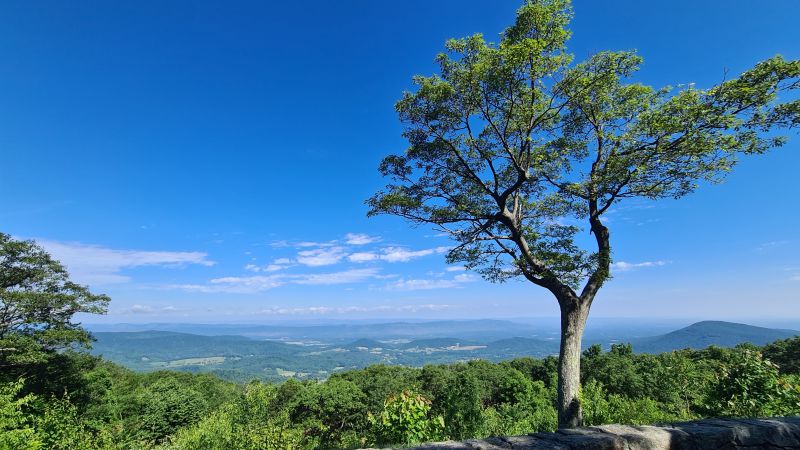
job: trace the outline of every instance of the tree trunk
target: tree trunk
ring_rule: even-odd
[[[577,298],[559,300],[561,311],[561,337],[558,367],[558,428],[574,428],[582,425],[582,413],[579,395],[580,391],[580,366],[582,337],[589,310],[589,302],[582,302]]]

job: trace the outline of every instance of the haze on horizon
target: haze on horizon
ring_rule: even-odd
[[[105,5],[7,3],[0,7],[0,147],[2,154],[0,229],[19,238],[34,239],[67,265],[74,279],[112,297],[108,316],[81,318],[91,323],[244,323],[285,321],[410,320],[557,317],[557,304],[546,291],[522,282],[491,284],[458,266],[446,266],[443,256],[451,242],[428,228],[413,228],[393,216],[367,219],[364,200],[385,184],[375,167],[385,154],[406,148],[392,104],[411,86],[411,75],[434,72],[433,58],[446,39],[479,32],[495,37],[512,19],[517,2],[489,6],[474,2],[445,1],[430,5],[405,4],[309,2],[218,10],[208,3]],[[791,133],[787,145],[760,157],[744,158],[723,185],[707,186],[679,201],[641,202],[612,210],[608,217],[614,241],[614,277],[597,296],[590,320],[605,318],[690,321],[704,319],[741,321],[755,324],[800,321],[800,211],[796,206],[796,171],[800,164],[800,134]],[[637,49],[645,62],[636,80],[656,86],[681,82],[707,87],[779,52],[788,59],[800,59],[800,31],[794,24],[800,5],[786,0],[754,8],[747,2],[673,2],[670,10],[626,0],[607,4],[577,0],[570,50],[580,57],[602,49]]]

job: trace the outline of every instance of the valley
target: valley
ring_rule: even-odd
[[[558,353],[557,330],[540,327],[530,324],[496,320],[446,321],[413,323],[289,326],[220,325],[203,327],[199,325],[157,325],[161,330],[123,331],[96,331],[92,353],[137,371],[150,371],[166,369],[193,372],[209,372],[227,380],[243,382],[253,379],[278,382],[289,378],[302,379],[326,379],[333,373],[380,364],[419,367],[429,364],[443,364],[482,359],[495,362],[523,357],[544,358]],[[792,330],[767,328],[729,322],[706,321],[654,336],[644,336],[645,329],[601,326],[588,330],[584,342],[584,348],[597,344],[607,350],[613,343],[630,343],[636,353],[659,353],[686,348],[701,349],[711,345],[730,347],[746,342],[757,345],[795,336],[800,332]],[[242,334],[236,335],[193,334],[199,331]],[[129,330],[133,326],[119,326]],[[184,331],[166,331],[171,328]]]

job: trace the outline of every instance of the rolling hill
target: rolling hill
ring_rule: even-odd
[[[632,340],[634,351],[644,353],[658,353],[687,348],[700,349],[713,345],[721,347],[733,347],[741,343],[747,342],[756,345],[763,345],[776,340],[789,338],[799,334],[800,332],[794,330],[776,329],[767,328],[737,323],[718,321],[702,321],[663,335]]]
[[[379,336],[374,325],[361,326],[305,327],[282,336],[280,330],[263,328],[258,331],[268,333],[273,340],[229,335],[202,335],[172,331],[96,332],[93,353],[138,371],[165,369],[215,373],[223,378],[239,381],[255,378],[277,381],[291,377],[303,379],[324,379],[336,371],[359,368],[374,364],[393,364],[419,367],[426,364],[450,363],[475,359],[497,361],[529,356],[538,358],[558,354],[559,340],[554,338],[504,337],[496,330],[498,323],[478,321],[478,333],[471,333],[464,323],[452,322],[440,327],[449,332],[461,332],[450,337],[438,337],[435,324],[418,324],[411,330],[400,331],[400,324],[390,324],[387,336]],[[597,343],[608,349],[610,342],[631,342],[635,351],[641,353],[657,353],[686,348],[702,349],[710,346],[731,347],[744,342],[760,345],[800,334],[796,331],[766,328],[730,322],[704,321],[661,335],[649,337],[632,337],[619,330],[618,335],[587,335],[584,340],[584,347]],[[342,342],[360,331],[366,332],[367,336]],[[335,329],[343,330],[344,336],[331,336]],[[398,338],[398,335],[410,336],[421,335],[418,339]],[[530,336],[531,327],[523,327],[526,335]]]

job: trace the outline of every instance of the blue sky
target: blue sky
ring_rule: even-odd
[[[393,106],[414,75],[434,73],[433,59],[447,38],[482,32],[491,39],[512,22],[517,2],[440,1],[380,2],[363,0],[340,2],[47,2],[5,1],[0,11],[0,231],[37,240],[66,264],[75,279],[113,297],[108,316],[88,322],[232,322],[304,319],[533,317],[557,315],[556,303],[544,291],[521,281],[495,286],[443,261],[448,241],[426,227],[413,228],[396,217],[366,218],[365,199],[385,184],[375,168],[383,156],[406,148]],[[609,215],[616,262],[614,277],[599,295],[592,312],[594,317],[765,319],[800,320],[800,250],[797,173],[800,162],[800,135],[793,131],[789,144],[764,156],[744,158],[723,185],[707,186],[683,200],[623,204]],[[655,86],[691,83],[704,88],[777,53],[800,59],[800,3],[793,1],[676,1],[664,3],[577,0],[569,47],[578,60],[601,49],[637,49],[646,62],[636,79]]]

